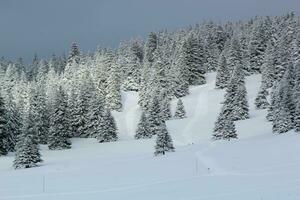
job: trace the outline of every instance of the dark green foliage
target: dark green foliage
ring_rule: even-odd
[[[167,128],[165,122],[162,121],[160,125],[156,128],[158,129],[156,141],[155,150],[154,155],[156,156],[161,155],[165,155],[166,152],[174,152],[175,150],[174,146],[173,145],[172,139],[167,130]]]
[[[6,155],[8,150],[8,139],[9,135],[7,130],[7,126],[8,120],[7,111],[5,107],[4,100],[0,94],[0,156],[2,155]]]
[[[150,138],[152,137],[152,133],[151,135],[150,133],[147,116],[145,112],[143,111],[139,122],[138,125],[135,136],[135,139],[139,139]]]
[[[174,117],[175,119],[179,119],[186,118],[186,113],[184,107],[184,105],[181,99],[178,99],[175,113]]]
[[[206,82],[205,77],[204,75],[206,71],[204,67],[203,59],[202,57],[203,55],[201,51],[202,47],[199,45],[199,41],[192,35],[190,35],[184,42],[182,48],[182,59],[181,61],[182,67],[186,69],[187,77],[188,75],[187,80],[190,85],[198,85],[205,84]]]
[[[63,90],[61,86],[60,86],[56,92],[54,99],[54,105],[53,112],[51,116],[51,123],[48,141],[48,146],[50,150],[56,150],[67,149],[71,148],[71,142],[69,138],[68,122],[67,109],[68,108],[66,95]]]
[[[118,140],[118,136],[117,127],[114,119],[109,109],[106,109],[103,114],[103,120],[101,125],[102,127],[101,133],[100,131],[97,137],[98,142],[102,143],[103,142],[111,142],[116,141]]]
[[[25,168],[29,168],[34,167],[38,165],[38,163],[42,162],[41,156],[37,142],[35,138],[34,123],[33,118],[30,117],[30,114],[26,119],[22,130],[22,134],[18,136],[18,141],[16,147],[15,159],[13,164],[15,169]]]

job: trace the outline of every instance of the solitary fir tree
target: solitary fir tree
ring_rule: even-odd
[[[156,156],[161,155],[165,155],[166,152],[174,152],[175,150],[174,146],[173,145],[172,139],[167,130],[167,129],[166,125],[164,121],[161,121],[161,124],[159,125],[157,135],[155,149],[154,155]]]
[[[184,107],[184,105],[181,99],[178,99],[175,113],[174,117],[175,119],[179,119],[186,118],[186,113]]]
[[[33,119],[28,116],[27,116],[23,127],[21,135],[19,135],[18,140],[16,147],[16,151],[15,158],[13,165],[15,169],[25,168],[29,168],[34,167],[38,165],[38,163],[42,162],[41,156],[37,142],[35,139],[34,133],[35,134],[33,123],[34,125],[34,123]]]
[[[135,139],[139,139],[150,138],[152,137],[152,133],[151,135],[150,132],[148,125],[148,120],[146,114],[146,113],[147,112],[143,111],[139,122],[138,125],[135,136],[134,135]]]
[[[49,136],[48,141],[48,146],[50,150],[56,150],[67,149],[71,148],[71,142],[69,138],[68,122],[67,109],[68,108],[66,95],[61,86],[60,85],[58,89],[56,92],[54,99],[53,112],[51,118],[51,123]]]

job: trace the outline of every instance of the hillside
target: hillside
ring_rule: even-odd
[[[87,199],[91,200],[106,199],[140,199],[158,200],[173,199],[230,200],[234,199],[253,200],[274,200],[278,199],[297,200],[300,195],[299,148],[300,137],[292,131],[281,135],[273,135],[271,129],[271,124],[265,120],[266,111],[256,111],[253,104],[260,82],[260,75],[248,76],[246,83],[250,108],[250,119],[236,122],[237,130],[239,139],[230,141],[211,141],[212,130],[220,109],[220,104],[223,100],[224,91],[214,89],[215,74],[211,73],[206,76],[207,84],[190,88],[190,94],[183,99],[188,118],[180,120],[171,120],[167,122],[168,129],[174,141],[176,152],[159,157],[153,157],[154,145],[154,139],[144,140],[133,140],[134,132],[139,119],[139,108],[137,104],[137,92],[122,92],[123,112],[114,112],[121,140],[117,142],[100,144],[94,139],[72,139],[72,149],[59,151],[49,151],[46,146],[42,146],[42,155],[44,161],[40,167],[15,171],[12,167],[13,155],[0,158],[0,180],[5,180],[0,182],[0,199],[25,200],[72,200]]]

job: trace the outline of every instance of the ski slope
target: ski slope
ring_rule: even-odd
[[[271,131],[271,124],[265,120],[266,111],[256,111],[253,104],[260,82],[260,75],[248,77],[247,85],[250,109],[250,119],[236,122],[239,139],[232,141],[211,141],[212,130],[220,108],[220,103],[223,99],[224,91],[214,89],[215,73],[207,74],[207,84],[191,88],[190,95],[183,99],[188,118],[181,120],[169,120],[167,125],[175,144],[176,152],[158,157],[153,156],[155,139],[145,140],[133,140],[135,129],[139,120],[140,112],[137,102],[137,92],[127,92],[122,94],[124,104],[123,113],[114,113],[120,134],[120,141],[112,143],[99,144],[93,139],[73,139],[72,149],[60,151],[49,151],[46,146],[41,146],[44,163],[39,167],[15,171],[12,167],[13,155],[0,158],[0,200],[8,199],[15,200],[97,200],[101,199],[110,200],[128,199],[133,200],[165,200],[169,199],[178,200],[300,200],[300,156],[300,136],[292,131],[281,135],[273,135]],[[176,102],[172,102],[173,113]]]

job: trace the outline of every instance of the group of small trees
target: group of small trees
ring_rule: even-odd
[[[217,140],[220,139],[228,139],[237,138],[234,121],[248,119],[249,117],[249,110],[247,98],[247,91],[245,85],[245,71],[243,67],[242,60],[241,49],[240,44],[237,38],[233,38],[231,43],[228,58],[228,65],[224,67],[220,66],[218,73],[223,73],[218,75],[219,78],[216,83],[219,88],[226,88],[225,100],[224,100],[222,108],[218,118],[215,124],[213,139]],[[224,69],[229,66],[233,66],[233,70],[229,69]],[[220,82],[219,83],[219,79],[224,81],[227,83]],[[227,77],[231,77],[228,82]],[[222,55],[221,56],[221,60],[224,59]],[[225,63],[223,60],[221,63]]]
[[[156,135],[155,155],[158,155],[165,154],[165,152],[171,152],[175,150],[174,146],[173,145],[171,137],[168,132],[166,125],[166,120],[170,120],[165,118],[164,117],[164,112],[165,112],[162,108],[162,107],[158,98],[154,97],[151,107],[150,106],[151,109],[147,111],[143,111],[141,115],[140,121],[137,128],[135,136],[136,139],[141,139],[150,138],[155,135]],[[185,114],[184,106],[181,99],[180,98],[177,102],[177,104],[176,111],[174,117],[176,119],[181,119],[186,117],[186,112]]]

